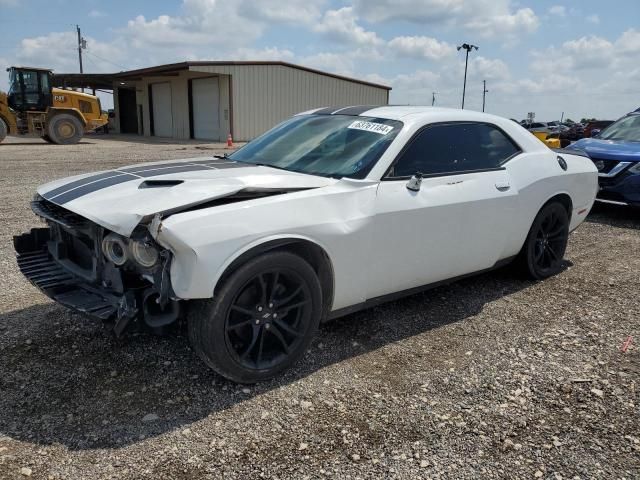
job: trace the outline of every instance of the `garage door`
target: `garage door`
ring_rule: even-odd
[[[192,80],[192,107],[193,129],[193,135],[195,139],[200,139],[220,141],[221,137],[220,132],[219,105],[219,87],[218,78],[210,78],[196,79]]]
[[[171,101],[171,87],[170,83],[157,83],[152,85],[152,98],[153,120],[154,135],[161,137],[173,137],[173,123]]]

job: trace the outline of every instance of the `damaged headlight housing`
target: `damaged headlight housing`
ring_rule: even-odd
[[[102,244],[102,250],[106,258],[117,266],[122,266],[128,261],[128,248],[125,242],[124,238],[114,233],[111,233],[104,237]]]
[[[129,244],[131,255],[134,261],[144,268],[149,269],[153,267],[158,263],[159,257],[159,250],[149,242],[142,240],[132,240]]]
[[[117,266],[123,266],[130,260],[139,266],[147,270],[153,268],[158,264],[160,255],[158,250],[149,239],[132,239],[128,240],[121,236],[115,233],[110,233],[103,238],[102,245],[102,250],[106,258]]]

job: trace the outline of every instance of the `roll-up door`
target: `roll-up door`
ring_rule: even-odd
[[[152,98],[153,120],[153,125],[154,135],[160,137],[173,137],[173,131],[172,103],[171,92],[171,83],[158,83],[152,84]]]
[[[220,129],[219,106],[219,84],[217,76],[212,78],[192,79],[192,103],[193,137],[199,139],[221,141]]]

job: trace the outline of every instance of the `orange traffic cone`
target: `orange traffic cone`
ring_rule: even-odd
[[[233,142],[231,133],[229,133],[227,137],[227,148],[233,148]]]

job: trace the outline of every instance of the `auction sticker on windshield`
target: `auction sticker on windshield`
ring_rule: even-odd
[[[377,133],[382,135],[386,135],[392,131],[394,127],[389,125],[365,121],[355,121],[348,126],[349,129],[355,129],[367,131]]]

